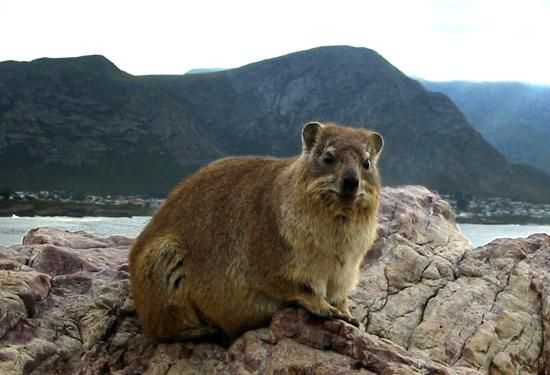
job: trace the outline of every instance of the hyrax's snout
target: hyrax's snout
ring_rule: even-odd
[[[351,191],[352,191],[357,189],[359,185],[359,180],[356,175],[355,172],[351,172],[349,171],[344,174],[343,181],[343,186],[344,190]]]
[[[341,186],[341,195],[343,199],[352,199],[356,196],[360,182],[356,172],[353,170],[348,170],[343,173],[342,177]]]

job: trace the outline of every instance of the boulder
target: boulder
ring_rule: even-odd
[[[72,233],[52,228],[38,228],[29,232],[21,245],[0,248],[0,374],[53,374],[64,373],[105,374],[441,374],[550,374],[550,235],[539,234],[523,239],[501,239],[475,249],[457,228],[450,206],[437,195],[421,187],[384,188],[380,217],[379,239],[364,260],[360,284],[350,298],[353,313],[362,323],[358,329],[342,321],[320,319],[299,308],[286,308],[276,313],[269,326],[247,332],[233,342],[218,340],[164,344],[154,344],[141,332],[130,295],[127,259],[131,239],[120,237],[99,238],[83,232]]]

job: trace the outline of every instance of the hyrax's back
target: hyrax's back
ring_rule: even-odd
[[[370,131],[309,122],[303,129],[303,153],[295,159],[245,158],[226,159],[211,164],[187,179],[176,188],[135,242],[130,253],[130,270],[133,294],[139,318],[146,333],[158,340],[187,339],[212,334],[219,328],[228,336],[235,336],[243,331],[266,323],[277,309],[289,303],[299,304],[314,314],[328,318],[340,318],[357,325],[348,308],[347,297],[358,281],[361,260],[375,239],[380,185],[377,162],[383,144],[381,136]]]
[[[178,186],[139,237],[133,247],[130,258],[130,268],[134,300],[144,329],[150,336],[161,340],[173,338],[178,331],[184,332],[190,328],[209,326],[211,322],[223,329],[227,334],[235,334],[244,329],[243,322],[249,322],[250,326],[261,325],[280,304],[276,301],[258,296],[252,281],[264,277],[277,262],[283,262],[284,254],[270,256],[271,246],[278,241],[279,232],[273,226],[276,221],[273,205],[273,179],[292,161],[263,158],[235,158],[218,161],[204,168]],[[201,336],[204,330],[199,329],[196,333]]]

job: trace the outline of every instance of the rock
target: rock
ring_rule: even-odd
[[[410,352],[424,355],[431,359],[448,364],[453,368],[466,367],[487,370],[494,374],[550,372],[549,350],[550,324],[547,305],[550,286],[550,236],[542,234],[533,235],[526,239],[501,239],[474,250],[454,224],[451,211],[447,203],[419,187],[410,187],[406,189],[384,188],[384,204],[381,211],[379,239],[366,259],[360,286],[353,295],[354,315],[362,319],[368,332],[390,340],[406,348]]]
[[[82,232],[72,233],[51,228],[41,228],[30,231],[22,245],[0,249],[0,374],[110,373],[121,374],[505,374],[550,374],[550,236],[540,234],[524,239],[501,239],[475,249],[456,227],[450,205],[422,187],[384,188],[380,219],[379,239],[364,261],[360,285],[351,297],[353,314],[364,323],[359,329],[339,320],[322,320],[299,308],[289,308],[276,312],[270,326],[247,332],[231,343],[216,340],[194,343],[153,344],[141,331],[129,293],[127,257],[131,240],[123,237],[98,238]]]
[[[96,237],[83,231],[71,232],[45,228],[32,229],[23,239],[23,245],[48,244],[75,249],[106,248],[107,247],[127,247],[131,244],[132,240],[122,236],[112,236],[106,239]]]

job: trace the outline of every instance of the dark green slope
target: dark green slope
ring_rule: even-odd
[[[31,190],[50,189],[98,192],[137,193],[142,192],[163,194],[169,184],[173,184],[203,161],[222,155],[191,124],[192,110],[156,86],[119,70],[102,56],[89,56],[79,58],[59,59],[41,59],[28,63],[0,62],[0,187]]]
[[[23,188],[34,178],[33,187],[49,188],[61,184],[72,189],[139,192],[167,191],[179,177],[205,161],[226,155],[266,154],[282,156],[294,155],[300,151],[299,134],[302,124],[309,120],[334,121],[352,125],[375,127],[386,137],[386,147],[382,163],[386,184],[420,183],[443,192],[459,191],[482,196],[508,196],[524,200],[550,201],[550,178],[537,171],[510,164],[470,126],[462,114],[446,96],[426,91],[419,83],[407,77],[372,50],[348,47],[324,47],[263,61],[232,70],[193,75],[133,77],[120,71],[106,60],[96,56],[73,59],[0,64],[0,103],[13,103],[0,111],[0,161],[9,168],[0,168],[1,181],[8,181],[18,188]],[[39,64],[49,64],[45,73],[40,73]],[[68,71],[69,79],[60,79]],[[13,97],[6,102],[6,92]],[[31,76],[35,78],[23,80],[22,76]],[[45,176],[37,182],[36,176]]]

